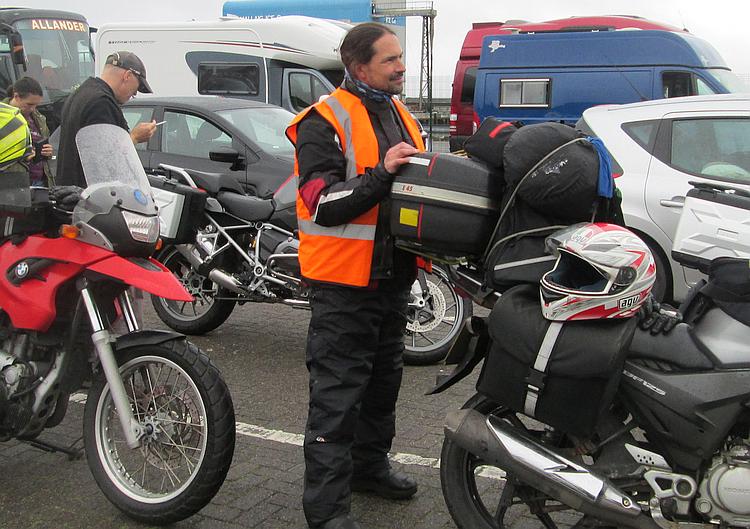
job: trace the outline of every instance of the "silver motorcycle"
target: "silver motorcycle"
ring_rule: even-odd
[[[151,182],[161,206],[160,214],[169,216],[170,205],[174,203],[174,193],[197,197],[202,204],[190,212],[192,227],[184,230],[185,214],[181,222],[184,228],[174,230],[189,233],[188,237],[174,238],[156,258],[175,274],[195,299],[190,303],[179,302],[159,297],[151,297],[154,309],[163,322],[176,331],[193,335],[206,333],[217,328],[227,320],[236,306],[248,303],[281,303],[297,308],[309,308],[308,292],[302,281],[297,257],[299,241],[296,235],[296,187],[294,179],[289,179],[277,190],[272,199],[263,199],[246,194],[235,180],[222,175],[190,171],[178,167],[161,165],[170,177],[152,176]],[[456,291],[446,268],[434,265],[430,273],[420,269],[418,279],[411,288],[405,344],[404,360],[407,364],[422,365],[435,363],[445,358],[463,323],[472,313],[472,302]]]

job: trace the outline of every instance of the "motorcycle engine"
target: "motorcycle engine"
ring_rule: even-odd
[[[738,527],[750,527],[750,446],[743,441],[732,446],[715,458],[699,487],[699,495],[695,502],[695,509],[708,520],[719,520],[731,526]]]
[[[287,275],[291,275],[297,277],[300,275],[299,263],[297,257],[299,246],[299,241],[293,238],[277,232],[270,232],[262,234],[261,243],[261,257],[272,271]],[[289,257],[275,257],[272,262],[268,262],[269,255],[289,255]]]
[[[26,363],[17,361],[15,357],[3,351],[0,351],[0,442],[4,439],[6,434],[14,432],[17,426],[26,422],[26,415],[29,409],[24,400],[11,400],[13,396],[18,394],[31,385],[35,378],[34,370]]]

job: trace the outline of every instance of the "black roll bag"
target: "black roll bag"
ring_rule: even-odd
[[[477,131],[464,142],[464,150],[471,158],[479,160],[496,169],[502,169],[503,163],[504,148],[513,133],[518,130],[513,124],[493,117],[487,117],[481,124]]]
[[[392,184],[391,232],[399,246],[429,257],[451,258],[482,256],[496,223],[499,212],[499,204],[504,185],[502,174],[493,170],[485,164],[456,155],[437,153],[419,153],[401,167]]]
[[[623,319],[553,322],[545,319],[541,311],[538,286],[522,285],[508,290],[495,305],[489,317],[489,331],[492,343],[477,383],[477,391],[498,403],[537,419],[567,433],[580,436],[591,436],[600,415],[611,403],[618,385],[624,363],[636,326],[635,318]]]

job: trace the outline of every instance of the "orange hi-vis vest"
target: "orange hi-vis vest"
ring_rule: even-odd
[[[364,287],[369,284],[379,208],[376,206],[348,223],[331,227],[324,227],[314,222],[298,190],[296,204],[300,240],[299,259],[302,275],[312,280],[358,287]],[[377,139],[366,108],[359,97],[338,87],[329,97],[304,110],[295,117],[285,133],[296,146],[298,123],[306,116],[312,107],[335,128],[346,163],[346,181],[366,172],[365,168],[374,168],[380,161]],[[415,146],[423,152],[424,146],[418,126],[404,105],[394,98],[394,104]],[[295,155],[295,175],[299,178],[298,162]]]

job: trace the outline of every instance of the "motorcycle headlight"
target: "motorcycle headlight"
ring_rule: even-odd
[[[158,216],[147,216],[127,211],[122,211],[122,214],[130,233],[131,237],[136,241],[148,243],[154,243],[158,240],[159,234],[159,221]]]

